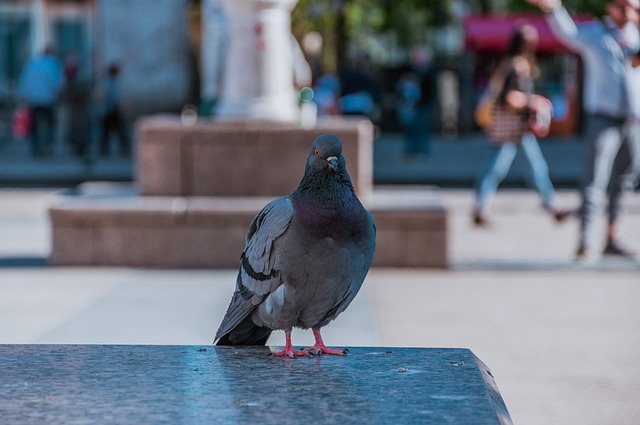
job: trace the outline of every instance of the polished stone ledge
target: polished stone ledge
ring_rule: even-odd
[[[328,356],[288,359],[270,357],[267,347],[161,346],[137,345],[0,345],[0,415],[4,423],[106,423],[130,424],[151,423],[355,423],[395,424],[410,423],[496,424],[507,425],[513,423],[489,369],[468,349],[353,347],[347,357]]]

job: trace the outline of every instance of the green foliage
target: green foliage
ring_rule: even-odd
[[[441,26],[451,22],[452,18],[450,11],[452,0],[300,0],[292,14],[292,25],[295,34],[300,36],[309,31],[317,31],[322,32],[335,26],[339,14],[344,17],[345,25],[345,36],[351,39],[363,35],[373,35],[385,33],[395,34],[401,46],[408,46],[424,41],[428,28]]]
[[[332,67],[339,64],[346,54],[347,46],[354,47],[371,55],[376,38],[383,36],[392,37],[399,48],[407,49],[417,44],[428,43],[430,34],[439,27],[455,24],[453,12],[455,0],[299,0],[292,13],[292,30],[299,39],[305,34],[311,31],[318,31],[324,38],[323,63],[328,64]],[[468,6],[470,10],[483,13],[528,12],[534,13],[539,10],[524,0],[457,0]],[[607,0],[565,0],[564,3],[569,11],[602,16]]]

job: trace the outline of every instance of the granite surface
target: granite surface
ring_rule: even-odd
[[[263,423],[346,423],[511,424],[511,419],[488,368],[468,349],[400,348],[351,348],[347,357],[325,356],[290,359],[269,357],[270,349],[265,347],[165,346],[136,345],[0,345],[0,415],[5,423],[252,423],[257,420]]]

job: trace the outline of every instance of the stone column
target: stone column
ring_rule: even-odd
[[[47,45],[53,41],[50,37],[50,33],[48,23],[46,19],[44,0],[36,0],[31,3],[31,56],[42,53],[42,52]]]
[[[96,16],[99,30],[96,38],[98,73],[99,77],[104,76],[104,69],[112,63],[116,62],[120,64],[122,69],[120,76],[122,98],[132,116],[162,111],[176,111],[189,101],[191,74],[190,69],[191,63],[189,42],[187,34],[187,20],[188,0],[149,0],[143,1],[119,0],[97,1]]]
[[[294,85],[293,54],[290,13],[298,0],[223,0],[226,12],[229,29],[228,47],[224,69],[223,83],[220,102],[216,115],[222,117],[256,118],[283,121],[295,121],[298,117],[297,97]]]
[[[203,30],[202,35],[201,64],[201,100],[205,109],[205,116],[214,112],[215,104],[220,98],[222,79],[229,38],[228,31],[228,23],[222,0],[203,0],[202,7],[201,21]]]

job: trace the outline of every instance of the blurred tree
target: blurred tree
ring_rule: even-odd
[[[350,46],[364,52],[375,59],[376,54],[382,53],[381,46],[376,45],[375,36],[386,35],[393,37],[399,48],[407,48],[416,44],[427,42],[428,29],[444,25],[452,21],[450,11],[452,0],[300,0],[292,14],[292,26],[294,34],[300,38],[310,31],[318,31],[324,38],[323,61],[328,68],[339,67],[346,61]]]
[[[428,43],[431,31],[454,23],[454,15],[452,11],[456,4],[464,4],[467,9],[483,13],[526,12],[536,12],[537,8],[530,5],[524,0],[333,0],[300,0],[292,12],[292,30],[298,38],[311,31],[317,31],[323,38],[322,63],[325,71],[334,71],[344,64],[351,48],[364,52],[373,59],[382,62],[376,57],[388,53],[379,43],[380,37],[391,39],[398,48],[407,49],[414,45]],[[563,0],[569,11],[602,16],[607,0]]]

